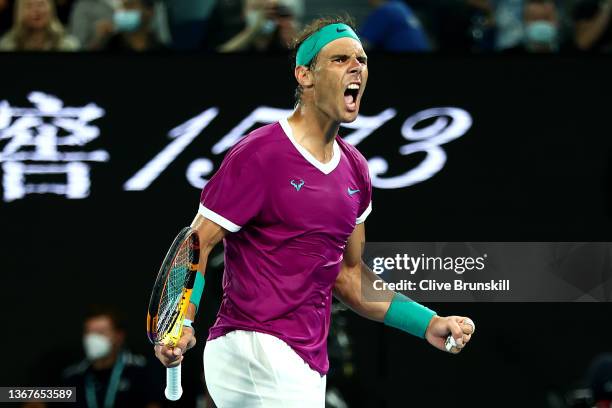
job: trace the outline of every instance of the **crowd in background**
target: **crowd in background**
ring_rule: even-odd
[[[127,52],[184,50],[222,52],[258,52],[275,53],[288,51],[295,33],[315,17],[330,15],[352,15],[366,49],[387,52],[458,52],[485,53],[490,52],[519,53],[584,52],[606,53],[612,50],[612,0],[278,0],[0,0],[0,51],[100,51]]]

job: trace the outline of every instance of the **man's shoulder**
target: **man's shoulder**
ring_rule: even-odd
[[[260,157],[265,154],[269,154],[275,147],[279,146],[278,142],[281,140],[280,135],[283,131],[279,123],[275,122],[258,128],[252,131],[235,144],[229,153],[233,156],[242,156],[249,157],[256,154]]]
[[[278,141],[279,135],[283,133],[282,127],[279,122],[275,122],[260,127],[250,132],[245,139],[251,143],[260,145],[262,144],[269,143],[274,141]]]

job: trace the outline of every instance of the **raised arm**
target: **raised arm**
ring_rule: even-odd
[[[445,345],[446,339],[450,333],[458,346],[452,350],[456,353],[461,350],[469,341],[474,330],[474,324],[469,318],[458,316],[440,317],[433,311],[409,299],[404,295],[388,290],[378,290],[374,288],[373,282],[381,279],[362,261],[362,256],[365,245],[365,228],[363,223],[357,225],[347,242],[341,269],[334,288],[334,296],[358,314],[369,319],[377,321],[425,339],[432,345],[441,350],[446,350]]]
[[[380,291],[373,290],[373,281],[380,280],[377,275],[373,273],[363,261],[362,256],[365,243],[365,223],[361,223],[356,226],[353,232],[348,239],[339,275],[335,283],[334,292],[335,297],[350,308],[355,312],[362,316],[375,321],[383,322],[392,300],[394,296],[394,292],[388,290]],[[368,299],[372,300],[375,299],[381,301],[371,302],[367,302]],[[362,287],[362,281],[367,284]]]

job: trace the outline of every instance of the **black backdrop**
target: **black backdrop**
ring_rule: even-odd
[[[290,109],[294,85],[288,60],[282,57],[224,56],[179,56],[115,57],[100,55],[5,55],[0,55],[0,99],[19,107],[32,107],[26,97],[33,90],[56,96],[69,106],[82,106],[92,101],[105,110],[104,116],[90,123],[100,129],[100,136],[81,150],[106,149],[110,161],[91,164],[91,190],[87,198],[70,200],[53,194],[30,194],[0,205],[2,293],[1,297],[3,368],[0,372],[0,385],[43,385],[56,367],[80,357],[80,321],[85,304],[110,301],[124,309],[130,323],[129,342],[132,348],[152,355],[143,330],[150,285],[169,243],[180,227],[189,223],[197,210],[199,190],[188,183],[184,172],[194,160],[208,157],[217,168],[223,154],[213,155],[210,148],[258,106]],[[367,158],[384,157],[389,163],[389,177],[419,166],[426,154],[400,155],[397,150],[408,142],[400,135],[404,120],[422,110],[439,107],[457,107],[469,113],[474,123],[465,135],[443,145],[447,158],[443,168],[427,180],[402,189],[374,189],[374,210],[367,223],[368,241],[611,241],[611,228],[609,102],[612,59],[405,56],[397,57],[370,55],[370,78],[361,113],[369,117],[392,107],[397,114],[358,145]],[[612,332],[610,303],[470,303],[429,304],[441,314],[467,314],[475,320],[479,330],[468,350],[456,357],[440,353],[417,339],[346,313],[354,343],[355,374],[348,384],[341,384],[353,407],[442,406],[471,406],[481,403],[499,406],[544,406],[548,390],[565,390],[581,379],[592,356],[609,349]],[[144,191],[124,191],[124,183],[169,144],[168,131],[212,107],[218,107],[218,116]],[[197,324],[200,342],[185,365],[188,388],[196,385],[205,335],[218,303],[220,271],[207,283],[204,312]],[[434,124],[430,119],[419,124],[420,129]],[[33,176],[32,182],[43,182],[45,177]],[[2,150],[9,140],[0,140]]]

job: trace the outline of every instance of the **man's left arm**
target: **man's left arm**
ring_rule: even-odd
[[[403,295],[387,289],[375,289],[374,282],[381,279],[363,262],[362,256],[365,245],[365,230],[364,223],[359,223],[355,228],[348,240],[345,250],[340,272],[335,282],[334,295],[343,303],[360,315],[369,319],[381,322],[427,340],[430,344],[441,350],[446,350],[445,345],[446,338],[451,333],[457,345],[452,351],[457,352],[469,342],[474,330],[474,325],[470,318],[458,316],[441,317],[429,309],[409,299]]]

